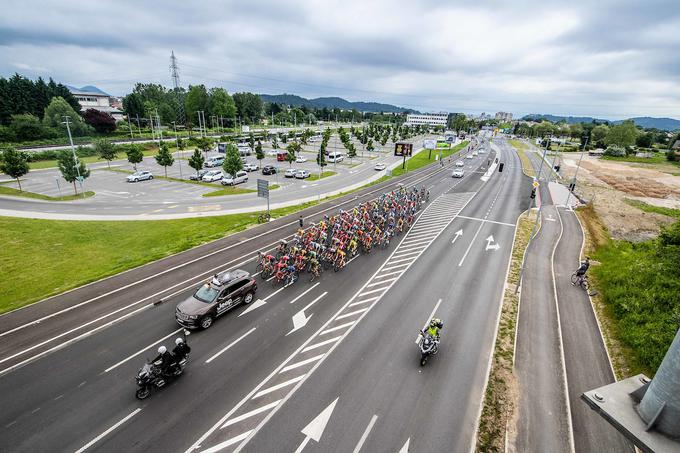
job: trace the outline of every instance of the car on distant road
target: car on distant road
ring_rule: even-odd
[[[136,182],[144,180],[152,180],[153,178],[153,174],[149,171],[137,171],[127,177],[127,182]]]
[[[259,168],[257,164],[249,163],[245,163],[244,166],[244,170],[248,172],[255,171],[257,171]]]
[[[208,168],[215,167],[219,167],[223,165],[225,160],[225,157],[221,156],[215,156],[207,159],[204,164],[204,167]]]
[[[457,167],[464,167],[464,165],[465,165],[463,161],[460,160],[455,163],[456,168]]]
[[[306,170],[302,169],[300,170],[298,170],[295,174],[295,178],[298,179],[304,179],[310,177],[310,172]]]
[[[288,170],[287,168],[284,174],[284,177],[289,178],[294,178],[298,170],[293,168],[289,168]]]
[[[202,177],[210,170],[205,169],[201,169],[196,173],[190,174],[189,179],[192,180],[198,181],[202,180]]]
[[[231,309],[241,304],[250,304],[254,299],[257,288],[256,280],[250,276],[248,272],[239,269],[231,271],[225,271],[217,274],[198,288],[194,294],[176,306],[175,317],[178,324],[189,329],[208,329],[216,318],[222,315]]]
[[[307,158],[306,158],[302,156],[298,156],[295,161],[297,163],[303,163],[307,162]]]
[[[224,175],[222,171],[220,170],[211,170],[207,172],[206,172],[202,178],[202,181],[207,182],[211,182],[218,181],[222,179]]]
[[[374,170],[379,171],[385,170],[386,168],[386,164],[384,163],[378,163],[374,166]]]
[[[239,171],[233,176],[229,174],[225,174],[221,181],[221,185],[234,185],[246,182],[248,181],[248,173],[244,170]]]
[[[479,154],[485,154],[486,151],[484,149],[480,149],[479,152]]]
[[[478,152],[476,151],[475,150],[472,154],[472,156],[476,156],[474,157],[478,156]]]
[[[276,174],[277,172],[277,168],[271,165],[267,165],[262,168],[262,174],[265,175],[269,175]]]
[[[473,155],[471,154],[467,154],[465,158],[468,159],[473,159]]]
[[[453,178],[462,178],[464,175],[464,170],[458,168],[453,170],[452,175]]]

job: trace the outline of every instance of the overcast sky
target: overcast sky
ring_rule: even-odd
[[[4,0],[0,22],[0,74],[6,77],[16,72],[32,78],[41,76],[77,86],[92,84],[116,96],[128,93],[136,81],[170,84],[169,55],[173,49],[180,63],[182,85],[202,83],[230,90],[275,94],[292,93],[306,97],[339,96],[347,99],[384,102],[426,111],[542,113],[601,116],[613,119],[647,115],[680,118],[680,6],[677,1],[574,0],[570,1],[483,1],[286,0],[204,1],[71,1]]]

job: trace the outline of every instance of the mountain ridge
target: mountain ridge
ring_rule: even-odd
[[[310,99],[296,95],[284,93],[279,95],[263,94],[259,95],[264,102],[276,103],[290,105],[296,107],[304,106],[318,108],[339,108],[345,110],[355,109],[362,112],[384,112],[395,113],[414,112],[414,110],[389,104],[375,102],[349,101],[339,97],[321,97]]]
[[[586,116],[564,116],[548,114],[529,114],[522,117],[521,119],[526,121],[543,119],[553,122],[565,121],[569,124],[584,122],[588,123],[593,122],[599,123],[620,124],[625,120],[611,120]],[[642,117],[634,117],[626,119],[631,120],[638,126],[646,128],[655,128],[660,130],[673,131],[680,129],[680,120],[664,117],[653,117],[646,116]]]

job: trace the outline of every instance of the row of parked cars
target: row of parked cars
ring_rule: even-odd
[[[215,182],[220,181],[222,185],[234,185],[246,182],[248,181],[248,172],[243,170],[236,172],[235,176],[220,170],[213,170],[203,169],[189,176],[190,180],[209,182]]]

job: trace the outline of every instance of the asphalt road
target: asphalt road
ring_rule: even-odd
[[[181,451],[187,449],[232,408],[245,406],[239,403],[282,364],[302,350],[302,344],[325,325],[366,318],[328,358],[319,373],[311,374],[304,388],[327,395],[345,389],[348,398],[337,409],[366,398],[362,390],[317,381],[333,367],[346,368],[366,358],[366,350],[395,373],[389,385],[407,389],[418,400],[429,401],[437,417],[420,424],[408,417],[405,404],[392,411],[387,407],[394,395],[381,388],[374,400],[383,420],[391,417],[417,441],[423,438],[456,440],[456,451],[470,447],[485,379],[515,218],[520,209],[520,184],[526,184],[515,157],[504,173],[493,173],[484,185],[481,172],[469,171],[465,179],[451,180],[449,168],[431,167],[401,180],[431,187],[431,208],[403,240],[401,257],[393,255],[389,265],[383,264],[397,248],[378,250],[368,256],[360,256],[340,273],[325,273],[318,285],[302,282],[284,290],[262,281],[257,296],[267,302],[246,313],[241,308],[218,320],[212,329],[189,336],[193,356],[185,376],[141,403],[134,398],[134,373],[161,342],[170,345],[178,327],[173,320],[174,306],[216,269],[239,267],[253,271],[252,255],[294,231],[296,222],[283,219],[119,275],[0,317],[0,393],[2,397],[0,451],[75,451],[82,448],[105,451]],[[419,374],[415,333],[426,320],[438,297],[443,298],[437,313],[447,321],[442,352]],[[372,311],[339,313],[349,301],[367,303],[355,298],[378,271],[403,272],[386,292]],[[301,422],[319,408],[311,399],[302,410],[298,392],[264,428],[278,429],[286,410],[299,411],[300,422],[290,423],[284,441],[297,443]],[[388,379],[372,365],[357,368],[357,384]],[[350,205],[396,185],[391,181],[345,198]],[[324,209],[339,209],[343,199],[309,209],[305,216],[318,219]],[[293,327],[292,317],[302,310],[311,319],[303,328],[287,336]],[[475,169],[492,156],[486,155],[465,162]],[[374,425],[376,434],[391,435],[383,421]],[[450,379],[460,376],[464,386],[456,390]],[[463,235],[452,244],[455,231],[463,229]],[[432,445],[445,445],[443,440],[431,440]],[[426,376],[426,382],[418,382],[416,376]],[[303,371],[303,364],[289,370]],[[162,296],[166,302],[153,306]]]
[[[519,314],[515,368],[518,375],[520,397],[514,441],[510,446],[511,451],[529,452],[560,451],[593,452],[633,452],[633,447],[621,435],[580,401],[579,397],[584,391],[610,383],[615,380],[591,302],[586,292],[570,283],[570,276],[579,265],[583,236],[582,230],[573,211],[553,204],[548,186],[548,179],[556,176],[544,162],[538,200],[541,207],[541,227],[527,251]],[[540,165],[540,155],[528,153],[536,170]]]
[[[211,187],[159,179],[130,183],[126,182],[127,174],[111,171],[105,162],[88,165],[92,170],[91,176],[84,182],[84,189],[95,191],[95,197],[64,202],[47,201],[6,196],[0,198],[0,214],[34,216],[41,214],[47,218],[112,220],[192,217],[198,215],[215,215],[267,209],[267,201],[254,193],[202,198],[203,194],[224,188],[219,181],[212,183]],[[272,207],[294,204],[363,184],[384,175],[385,171],[377,172],[374,168],[376,163],[384,163],[389,167],[399,164],[400,158],[386,152],[373,152],[363,158],[359,157],[339,163],[329,163],[325,170],[336,172],[333,176],[314,181],[285,178],[283,172],[291,166],[285,162],[277,162],[275,157],[268,156],[262,161],[262,165],[276,165],[280,174],[264,176],[260,171],[249,173],[249,181],[236,187],[256,190],[258,179],[265,179],[272,185],[280,185],[279,189],[270,191],[270,203]],[[58,168],[32,171],[22,183],[22,189],[55,197],[73,194],[73,187],[62,178]],[[168,168],[168,177],[185,179],[194,172],[181,157],[188,158],[190,152],[175,155],[175,164]],[[137,165],[138,170],[150,170],[156,177],[164,175],[164,169],[158,165],[153,157],[146,157],[143,162]],[[308,161],[300,164],[294,163],[291,168],[306,169],[312,174],[319,174],[314,154],[303,152]],[[112,162],[112,169],[132,171],[132,167],[126,160]],[[6,182],[8,187],[18,188],[17,182]],[[252,163],[258,163],[253,155],[246,159]],[[416,143],[422,141],[420,137],[409,140]]]

